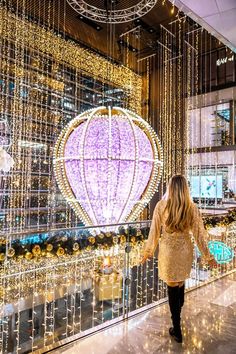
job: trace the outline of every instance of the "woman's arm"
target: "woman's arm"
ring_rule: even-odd
[[[158,202],[154,210],[153,217],[147,242],[144,249],[144,258],[145,260],[148,258],[152,257],[157,247],[158,241],[160,237],[161,223],[161,218],[160,203],[162,202]]]
[[[214,259],[214,256],[210,254],[208,246],[208,241],[209,237],[207,232],[204,226],[201,214],[196,205],[193,205],[193,217],[192,228],[193,236],[200,251],[204,260],[206,261],[210,261]]]

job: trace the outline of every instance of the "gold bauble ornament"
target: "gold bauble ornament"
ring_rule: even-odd
[[[0,286],[0,297],[3,297],[5,291],[4,287]]]
[[[118,244],[118,236],[116,235],[114,236],[113,237],[113,244]]]
[[[62,256],[66,253],[65,252],[64,248],[60,247],[58,248],[56,253],[58,257]]]
[[[50,252],[53,250],[53,245],[51,244],[47,244],[46,249],[49,253]]]
[[[0,261],[4,261],[5,257],[5,253],[0,253]]]
[[[109,248],[108,244],[105,243],[103,246],[103,248],[104,250],[108,250]]]
[[[26,251],[25,257],[27,260],[31,260],[33,258],[33,254],[32,253],[28,251],[27,253]]]
[[[77,256],[81,253],[80,252],[78,249],[77,251],[73,251],[73,255],[76,256]]]
[[[126,236],[125,235],[121,235],[120,238],[120,243],[122,243],[122,244],[126,242]]]
[[[90,243],[93,245],[94,244],[96,240],[95,237],[91,236],[92,237],[88,237],[89,244]]]
[[[39,245],[35,245],[32,250],[32,252],[34,256],[38,256],[41,255],[41,247]]]
[[[15,255],[15,249],[11,247],[11,248],[8,249],[7,256],[11,258],[12,257]]]
[[[73,251],[75,251],[75,252],[79,250],[80,246],[79,248],[79,243],[75,242],[73,245]]]

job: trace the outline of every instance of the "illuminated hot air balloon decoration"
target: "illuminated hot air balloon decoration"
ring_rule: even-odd
[[[54,151],[54,169],[58,185],[64,197],[77,214],[86,225],[101,225],[118,223],[135,220],[150,200],[157,189],[162,173],[162,148],[156,133],[146,121],[131,111],[117,107],[112,108],[100,107],[85,112],[79,115],[70,122],[61,133],[56,143]]]

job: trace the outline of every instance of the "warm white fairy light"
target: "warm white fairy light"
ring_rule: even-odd
[[[132,246],[130,254],[125,253],[125,245],[120,245],[118,254],[115,246],[111,252],[107,251],[87,252],[87,256],[82,253],[76,257],[63,257],[59,259],[51,258],[33,263],[29,261],[25,264],[24,259],[20,267],[17,263],[12,263],[12,269],[7,271],[2,278],[7,284],[8,291],[6,302],[10,302],[19,297],[23,299],[28,298],[29,304],[33,311],[29,318],[30,324],[32,324],[31,346],[36,350],[38,344],[35,325],[40,317],[39,313],[35,312],[37,305],[44,304],[42,321],[44,346],[51,345],[54,340],[57,344],[55,321],[59,316],[57,302],[60,297],[64,302],[65,318],[61,319],[63,326],[63,335],[61,339],[69,338],[83,330],[85,312],[81,312],[81,302],[83,302],[83,293],[85,288],[89,290],[91,302],[91,311],[92,315],[90,325],[96,327],[99,321],[104,324],[106,323],[105,312],[110,307],[103,301],[99,304],[95,291],[95,279],[94,274],[96,274],[104,257],[110,256],[115,269],[121,274],[123,269],[127,270],[124,275],[131,280],[131,284],[125,286],[122,291],[127,291],[125,302],[126,308],[121,308],[121,299],[117,298],[115,289],[116,285],[122,289],[122,285],[111,276],[106,286],[114,286],[114,289],[110,288],[111,314],[111,319],[123,313],[131,306],[132,310],[140,308],[147,304],[147,299],[160,300],[166,297],[166,287],[158,277],[152,278],[153,274],[152,264],[153,260],[149,260],[147,266],[140,265],[141,252],[143,248],[142,244],[132,244],[132,238],[128,237]],[[194,287],[211,281],[217,276],[228,273],[235,269],[235,259],[226,266],[219,266],[217,274],[212,273],[199,266],[195,253],[195,260],[193,266],[192,282],[187,282],[187,287]],[[232,223],[229,229],[222,229],[224,239],[228,246],[235,247],[235,227]],[[17,310],[20,314],[23,308],[24,301],[20,301]],[[21,322],[19,322],[19,328],[14,328],[21,337]],[[4,333],[3,342],[6,348],[6,337]],[[75,299],[79,296],[79,303],[75,304]],[[143,222],[136,225],[148,226]],[[100,288],[103,295],[105,288]],[[6,322],[5,331],[9,330]],[[155,262],[155,272],[157,272],[157,266]],[[16,288],[16,281],[20,287]],[[133,272],[137,269],[137,275]]]

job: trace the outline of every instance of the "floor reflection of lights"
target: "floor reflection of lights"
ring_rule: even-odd
[[[160,353],[177,353],[192,354],[196,353],[219,354],[236,354],[236,272],[228,276],[192,292],[188,293],[186,297],[186,301],[182,315],[182,324],[184,340],[182,345],[175,342],[168,336],[168,330],[170,323],[170,319],[169,310],[167,304],[162,305],[143,314],[138,315],[128,321],[119,324],[85,339],[76,342],[61,349],[57,349],[54,353],[72,354],[76,353],[85,354],[120,354],[133,353],[137,354]]]

